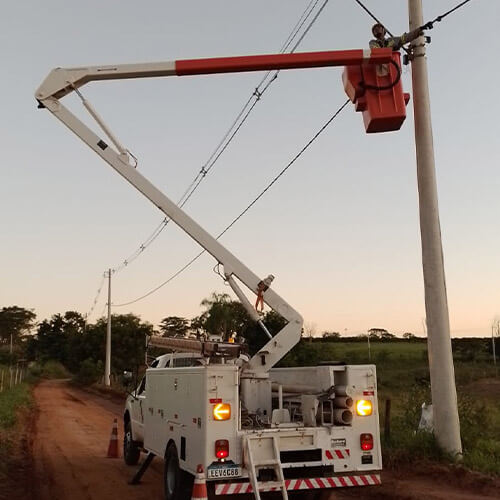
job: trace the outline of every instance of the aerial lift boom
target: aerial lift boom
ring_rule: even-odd
[[[258,353],[252,357],[244,371],[247,376],[265,377],[270,369],[300,340],[303,318],[288,303],[270,288],[263,292],[263,301],[287,321],[287,325],[272,338],[259,316],[238,284],[236,278],[253,292],[258,295],[261,279],[157,188],[137,170],[137,161],[113,134],[93,107],[82,95],[78,89],[91,81],[236,72],[339,66],[385,64],[391,61],[392,49],[383,49],[331,51],[319,52],[185,60],[142,64],[125,64],[72,68],[57,68],[51,71],[35,94],[41,108],[46,108],[72,131],[113,168],[143,194],[166,215],[194,239],[223,266],[224,277],[253,319],[258,322],[270,339]],[[107,143],[61,103],[60,99],[73,91],[79,95],[85,107],[115,147]]]

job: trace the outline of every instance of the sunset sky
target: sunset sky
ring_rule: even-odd
[[[305,0],[203,1],[177,2],[27,0],[5,3],[0,22],[2,111],[0,115],[3,173],[0,188],[0,214],[3,231],[0,307],[14,305],[35,309],[39,320],[67,310],[89,312],[105,269],[117,267],[145,241],[164,216],[48,112],[37,109],[33,93],[52,68],[278,52],[309,2]],[[425,315],[418,210],[412,100],[401,132],[365,135],[361,116],[350,104],[311,147],[220,241],[260,276],[275,275],[273,288],[303,315],[307,325],[319,334],[326,329],[352,335],[377,326],[398,334],[408,331],[422,336]],[[500,1],[484,0],[470,3],[435,26],[427,53],[441,222],[452,336],[490,336],[493,319],[500,316],[500,195],[498,26]],[[99,82],[81,89],[120,140],[139,159],[139,170],[176,202],[210,156],[264,75],[257,73]],[[281,72],[184,209],[214,235],[226,227],[300,150],[346,99],[341,80],[341,67]],[[120,304],[134,300],[161,284],[199,252],[198,245],[171,223],[131,265],[113,275],[112,303]],[[215,259],[205,255],[169,284],[148,297],[129,306],[113,308],[113,313],[134,313],[155,324],[168,315],[192,317],[200,313],[200,302],[213,291],[231,293],[213,270]],[[367,48],[373,20],[353,1],[330,0],[296,51]],[[407,2],[366,0],[365,4],[397,34],[408,29]],[[455,5],[457,0],[424,1],[425,19],[432,19]],[[107,292],[104,286],[89,321],[94,321],[103,313]],[[76,96],[64,100],[82,117],[86,114]],[[411,93],[411,69],[403,67],[404,88]]]

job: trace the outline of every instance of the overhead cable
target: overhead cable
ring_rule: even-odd
[[[87,321],[90,317],[92,314],[96,306],[100,296],[105,280],[106,275],[107,274],[103,273],[102,277],[95,296],[91,306],[89,310],[84,316],[85,321]]]
[[[465,5],[466,4],[472,0],[464,0],[453,8],[438,16],[433,20],[423,25],[429,29],[433,29],[433,24],[437,22],[440,22],[446,17],[450,14],[454,12]]]
[[[434,23],[443,21],[442,20],[446,17],[460,8],[472,0],[464,0],[451,9],[442,14],[438,16],[433,20],[425,24],[422,28],[432,29]],[[368,15],[379,24],[383,26],[387,33],[392,37],[395,37],[390,31],[360,0],[354,0],[360,7],[368,13]],[[408,53],[408,49],[403,46],[402,48]]]
[[[234,218],[231,222],[216,238],[218,240],[244,216],[256,203],[286,172],[302,155],[341,112],[351,100],[347,99],[336,111],[293,158],[251,202],[247,206],[239,215]],[[173,280],[194,263],[202,255],[207,251],[203,250],[194,257],[166,280],[148,292],[137,298],[127,302],[116,304],[111,304],[115,307],[121,307],[133,304],[151,295]]]
[[[181,197],[178,202],[178,206],[182,208],[191,197],[225,151],[243,125],[246,121],[256,105],[260,100],[269,87],[276,79],[279,71],[275,72],[268,82],[264,85],[272,71],[268,71],[254,90],[216,147]],[[165,217],[146,240],[130,255],[119,265],[113,269],[114,274],[121,271],[140,256],[148,246],[152,244],[169,223],[169,219]],[[283,53],[287,51],[302,28],[320,2],[320,0],[311,0],[295,25],[281,48],[280,53]],[[329,0],[323,0],[323,3],[316,13],[290,51],[293,53],[303,40],[325,7]]]

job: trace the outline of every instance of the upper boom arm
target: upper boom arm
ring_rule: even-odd
[[[234,275],[257,295],[260,278],[231,253],[140,173],[130,162],[127,152],[112,134],[89,103],[84,100],[84,104],[114,144],[116,150],[94,132],[62,104],[59,99],[90,81],[218,73],[249,71],[386,63],[391,60],[392,49],[375,49],[253,56],[190,60],[156,63],[97,66],[65,69],[59,68],[52,71],[34,94],[41,106],[46,108],[71,130],[114,169],[195,240],[220,263],[224,266],[225,277],[253,318],[260,321],[258,316],[234,280]],[[266,372],[284,356],[300,339],[303,320],[299,313],[270,288],[263,293],[264,302],[286,319],[288,324],[276,335],[250,360],[249,369],[254,373]]]

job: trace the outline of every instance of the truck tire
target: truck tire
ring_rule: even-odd
[[[164,500],[189,500],[191,497],[193,480],[193,476],[180,469],[178,454],[177,449],[174,443],[170,443],[167,448],[165,455],[164,466]]]
[[[125,463],[130,466],[137,465],[140,457],[140,449],[138,445],[133,441],[132,436],[132,432],[130,420],[125,423],[124,433],[123,448],[123,455]]]

